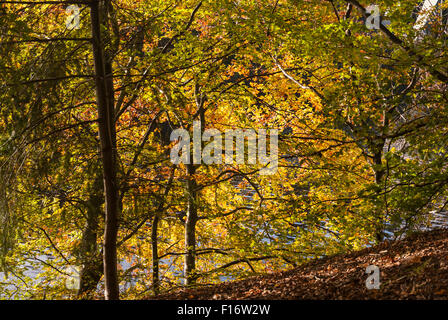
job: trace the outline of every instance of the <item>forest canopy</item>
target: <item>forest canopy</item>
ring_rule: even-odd
[[[448,1],[376,0],[374,5],[364,0],[132,0],[102,0],[36,1],[0,1],[0,256],[0,299],[47,299],[76,298],[137,299],[166,292],[177,287],[214,283],[292,268],[312,259],[367,247],[385,239],[400,237],[429,223],[432,213],[444,211],[447,204],[448,82]],[[178,132],[192,136],[182,154],[187,161],[172,161],[173,149],[180,142]],[[241,139],[227,143],[223,132],[241,133]],[[266,175],[264,170],[276,161],[275,170]],[[213,160],[195,153],[198,147]]]

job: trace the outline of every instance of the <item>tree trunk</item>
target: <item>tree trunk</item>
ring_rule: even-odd
[[[199,154],[199,164],[195,164],[195,158],[196,156],[195,151],[196,146],[193,146],[193,152],[190,156],[190,164],[186,164],[187,172],[187,183],[186,190],[188,199],[186,219],[185,220],[185,253],[184,270],[185,284],[189,286],[194,284],[197,277],[195,273],[196,251],[196,226],[198,219],[198,198],[197,183],[194,177],[195,172],[201,161],[201,157]],[[197,113],[200,121],[200,134],[199,138],[200,144],[200,150],[203,150],[204,145],[202,139],[202,135],[206,124],[205,121],[205,111],[203,107],[207,97],[201,93],[201,89],[198,83],[196,83],[195,90],[196,102],[198,109]],[[193,137],[195,134],[194,123],[193,121]]]
[[[117,163],[116,136],[114,114],[113,96],[114,92],[110,90],[110,84],[111,70],[106,75],[106,61],[104,51],[104,45],[102,31],[106,32],[107,28],[102,21],[100,14],[107,17],[107,3],[104,1],[97,0],[92,2],[91,7],[91,26],[95,72],[96,86],[96,95],[98,111],[99,133],[101,145],[101,153],[103,174],[105,201],[105,220],[104,241],[103,258],[105,281],[105,300],[114,300],[119,299],[119,291],[117,271],[117,248],[116,244],[117,240],[119,207],[118,200]]]
[[[159,268],[158,245],[158,224],[160,219],[158,215],[158,213],[157,212],[154,216],[152,224],[151,240],[152,248],[152,264],[153,268],[152,272],[153,282],[153,286],[154,294],[157,295],[160,293],[159,272]]]
[[[383,177],[385,173],[384,168],[382,168],[382,157],[384,145],[385,141],[383,140],[375,146],[375,152],[373,158],[374,170],[375,178],[375,182],[378,187],[378,195],[381,191]],[[383,242],[385,235],[384,230],[385,226],[382,215],[382,208],[377,208],[378,212],[377,213],[379,221],[376,230],[375,235],[377,243]]]
[[[86,211],[87,218],[86,225],[82,237],[80,255],[81,262],[83,266],[80,275],[80,286],[78,292],[78,297],[83,298],[89,298],[94,293],[103,274],[103,265],[100,253],[99,254],[97,244],[99,228],[99,219],[101,215],[101,207],[104,202],[104,198],[102,194],[97,191],[101,189],[102,176],[98,175],[93,184],[91,193],[87,202],[87,213]]]
[[[379,186],[381,186],[382,178],[384,175],[384,169],[380,167],[382,164],[382,152],[377,152],[374,156],[373,161],[375,166],[378,166],[378,168],[375,168],[374,172],[375,174],[375,183]]]
[[[153,278],[153,282],[154,294],[157,295],[160,293],[160,284],[159,269],[159,265],[160,259],[158,253],[158,226],[163,213],[165,212],[163,208],[172,185],[173,180],[175,172],[175,167],[173,167],[168,183],[165,189],[164,196],[163,200],[159,204],[153,219],[152,226],[151,238],[152,248],[152,260],[153,270],[152,274]]]
[[[196,189],[197,185],[196,182],[192,176],[195,171],[195,167],[192,163],[187,166],[188,179],[187,184],[187,190],[188,202],[187,213],[185,223],[185,244],[186,250],[184,266],[184,274],[186,281],[185,283],[187,286],[195,283],[195,277],[196,243],[195,231],[196,225],[198,219],[197,206],[197,193]]]

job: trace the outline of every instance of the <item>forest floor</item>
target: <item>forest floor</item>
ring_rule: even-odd
[[[189,289],[181,289],[164,294],[157,297],[149,297],[149,299],[187,299],[191,300],[214,299],[298,299],[448,299],[448,229],[416,233],[402,240],[394,241],[386,241],[376,246],[350,253],[342,254],[314,260],[291,270],[253,277],[238,281],[224,282],[219,284]],[[366,285],[366,268],[370,265],[377,265],[380,270],[380,288],[367,290]]]

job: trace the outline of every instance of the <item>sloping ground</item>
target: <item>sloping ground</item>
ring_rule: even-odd
[[[191,289],[185,289],[158,296],[157,299],[284,299],[448,299],[448,230],[434,230],[427,232],[417,233],[403,240],[391,242],[384,242],[376,246],[356,252],[329,257],[313,261],[291,270],[246,279],[239,281],[227,282],[216,285]],[[365,272],[367,265],[377,265],[380,269],[380,289],[374,289],[368,290],[365,283],[368,276]]]

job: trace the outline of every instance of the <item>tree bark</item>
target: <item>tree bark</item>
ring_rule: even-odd
[[[198,219],[197,204],[197,192],[196,190],[197,186],[196,182],[192,176],[195,171],[195,167],[192,163],[187,166],[188,179],[187,182],[187,190],[188,202],[187,213],[185,223],[185,243],[186,251],[184,265],[184,275],[186,280],[185,284],[188,286],[194,284],[196,279],[195,274],[196,246],[196,236],[195,232],[196,224]]]
[[[197,168],[201,164],[194,164],[195,152],[195,147],[193,147],[193,152],[190,156],[190,164],[186,164],[187,172],[187,183],[186,190],[188,199],[186,219],[185,220],[185,247],[186,251],[184,265],[184,270],[185,284],[188,286],[195,284],[197,277],[195,273],[196,251],[196,226],[198,219],[198,196],[197,183],[194,176]],[[197,108],[197,115],[200,121],[200,146],[202,151],[204,145],[202,139],[202,135],[206,124],[205,121],[205,113],[204,104],[207,98],[206,96],[201,93],[201,88],[197,82],[195,88],[195,95]],[[193,135],[195,135],[194,130],[194,121],[193,124]]]
[[[153,219],[152,224],[151,240],[152,246],[152,260],[153,270],[152,274],[153,278],[153,286],[154,294],[157,295],[160,293],[160,286],[159,267],[160,259],[158,253],[158,226],[163,213],[165,212],[163,208],[169,193],[173,180],[175,172],[175,167],[173,167],[171,174],[164,192],[164,198],[159,204]]]
[[[381,191],[383,177],[385,173],[384,169],[382,166],[382,158],[385,141],[381,139],[381,141],[374,145],[373,149],[374,153],[373,156],[373,160],[375,179],[375,183],[378,187],[378,195]],[[375,231],[375,235],[377,243],[383,242],[385,235],[384,230],[386,225],[384,224],[382,210],[377,208],[378,212],[377,213],[379,221]]]
[[[98,247],[97,243],[99,230],[99,221],[101,214],[102,206],[104,202],[104,196],[97,190],[101,190],[102,177],[99,173],[93,184],[89,198],[86,203],[87,209],[86,215],[87,217],[85,228],[82,237],[80,255],[81,262],[83,266],[80,275],[80,286],[78,292],[78,297],[83,298],[90,298],[95,291],[100,280],[103,274],[103,265],[100,253],[98,251]]]
[[[104,242],[103,256],[105,287],[105,300],[114,300],[119,299],[119,289],[117,271],[117,243],[118,221],[119,210],[118,199],[117,166],[116,133],[114,112],[113,97],[114,92],[110,90],[110,85],[111,69],[106,74],[106,61],[104,51],[105,46],[103,41],[102,30],[106,33],[107,27],[99,15],[107,16],[107,1],[97,0],[92,2],[91,7],[91,26],[94,62],[96,85],[96,95],[98,112],[99,132],[101,147],[101,155],[103,175],[105,200],[105,219]]]
[[[158,224],[160,219],[158,214],[157,212],[154,216],[152,224],[151,240],[152,250],[152,264],[153,268],[152,272],[153,282],[153,286],[154,294],[157,295],[160,293],[159,272],[159,267],[158,244]]]

